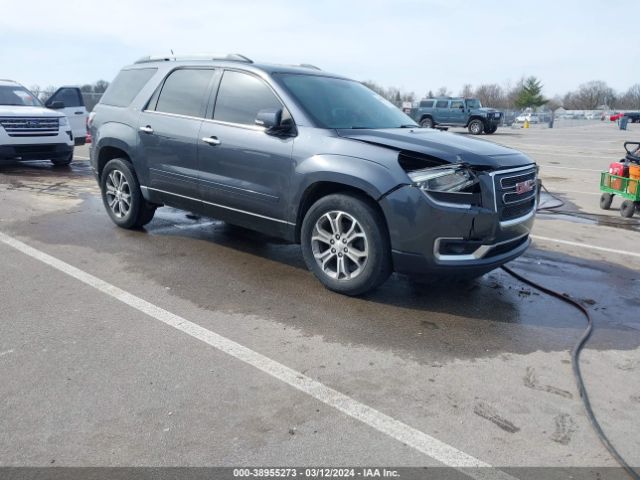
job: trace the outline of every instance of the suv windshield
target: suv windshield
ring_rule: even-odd
[[[476,99],[467,99],[466,102],[467,108],[474,109],[482,108],[480,101]]]
[[[319,127],[335,129],[376,129],[410,127],[417,126],[415,122],[391,103],[376,93],[356,81],[314,75],[294,74],[276,74],[275,76]]]
[[[0,86],[0,105],[23,106],[42,106],[41,102],[30,92],[25,88],[15,85],[17,86]]]

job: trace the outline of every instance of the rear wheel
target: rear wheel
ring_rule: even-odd
[[[55,159],[51,159],[51,163],[52,162],[54,166],[67,166],[72,162],[73,158],[73,150],[68,156],[60,158]]]
[[[484,129],[484,125],[482,121],[478,119],[474,119],[469,123],[468,128],[469,132],[474,135],[481,135]]]
[[[390,247],[384,219],[376,209],[362,198],[348,194],[333,194],[318,200],[309,210],[305,216],[302,227],[301,238],[303,256],[307,266],[328,289],[347,295],[359,295],[379,286],[388,278],[392,270]]]
[[[600,199],[600,208],[604,210],[609,210],[613,201],[614,195],[613,195],[609,193],[602,193]]]
[[[420,126],[424,128],[433,128],[434,123],[433,122],[432,118],[428,117],[425,118],[420,121]]]
[[[120,227],[128,229],[140,228],[150,222],[154,215],[156,207],[148,203],[142,195],[139,184],[131,163],[125,159],[114,159],[109,161],[102,172],[100,186],[101,186],[103,202],[106,209],[113,222]]]
[[[628,218],[634,217],[633,216],[635,212],[636,206],[636,204],[635,203],[629,200],[626,200],[622,202],[620,209],[620,213],[623,217]]]

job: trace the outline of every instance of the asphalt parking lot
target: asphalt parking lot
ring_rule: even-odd
[[[572,377],[569,351],[586,325],[583,317],[574,309],[495,270],[474,282],[439,285],[421,284],[395,274],[381,289],[356,299],[326,291],[306,269],[298,246],[290,245],[207,218],[194,218],[174,209],[161,209],[143,231],[124,231],[114,226],[104,211],[87,159],[88,149],[81,146],[70,169],[55,169],[47,162],[0,165],[0,293],[0,466],[199,466],[282,465],[494,466],[520,478],[537,478],[513,467],[604,467],[617,466],[591,430]],[[606,122],[570,128],[501,129],[484,139],[520,149],[538,162],[545,187],[554,195],[543,195],[543,206],[564,205],[537,215],[532,249],[509,265],[518,272],[573,297],[589,307],[596,330],[582,356],[583,374],[598,418],[613,443],[632,465],[640,465],[640,217],[625,220],[618,214],[619,200],[606,212],[599,209],[598,172],[623,155],[622,141],[640,139],[640,125],[631,124],[626,132]]]

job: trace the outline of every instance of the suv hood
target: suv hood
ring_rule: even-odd
[[[65,114],[43,107],[27,106],[0,105],[0,116],[7,117],[63,117]]]
[[[525,155],[515,150],[488,141],[471,138],[463,135],[444,132],[435,129],[417,128],[411,129],[353,130],[354,129],[336,130],[339,136],[403,152],[415,152],[437,158],[449,163],[467,163],[474,166],[485,167],[495,169],[517,167],[535,163]]]

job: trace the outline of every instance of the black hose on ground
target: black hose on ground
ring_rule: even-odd
[[[593,330],[593,322],[587,309],[577,301],[568,296],[541,285],[520,275],[508,267],[502,265],[502,269],[507,273],[518,280],[546,294],[559,299],[573,306],[582,312],[585,316],[587,320],[587,326],[570,353],[574,378],[588,418],[592,427],[602,444],[632,479],[636,480],[640,480],[640,476],[624,459],[618,452],[609,440],[598,422],[592,409],[580,370],[579,358],[581,350],[589,338]]]

